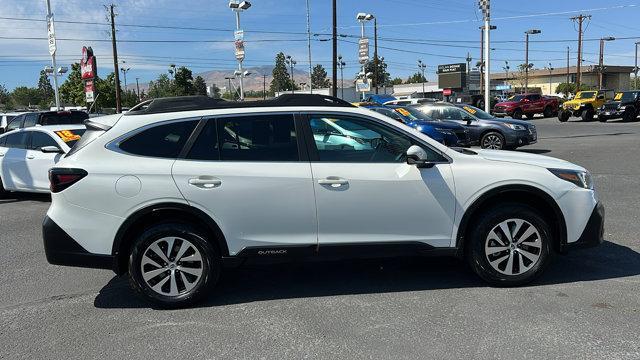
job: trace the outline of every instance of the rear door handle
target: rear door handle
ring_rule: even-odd
[[[336,177],[326,177],[328,178],[318,180],[319,185],[327,185],[335,188],[340,187],[344,185],[348,185],[349,184],[348,180],[342,178]]]
[[[218,187],[222,184],[222,180],[215,178],[209,178],[201,177],[199,178],[192,178],[188,180],[189,184],[200,188],[207,189]]]
[[[33,159],[36,157],[33,155],[27,155],[26,158],[29,159]]]

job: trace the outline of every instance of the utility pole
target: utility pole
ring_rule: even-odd
[[[468,76],[470,69],[470,64],[472,60],[470,53],[468,51],[466,59],[467,66],[466,73]]]
[[[479,26],[481,36],[480,39],[480,64],[479,68],[480,72],[480,93],[483,93],[484,85],[484,33],[484,26]]]
[[[59,112],[60,108],[60,101],[58,83],[58,71],[55,54],[57,49],[55,36],[54,19],[53,12],[52,14],[51,10],[50,0],[46,0],[47,8],[47,24],[48,30],[49,52],[51,56],[52,60],[53,73],[54,83],[54,93],[55,97],[56,107]]]
[[[638,46],[640,43],[640,42],[636,42],[635,45],[635,57],[634,76],[634,89],[637,89],[638,87],[638,79],[637,81],[638,75]]]
[[[265,73],[263,76],[263,100],[266,100],[266,79],[267,75]]]
[[[306,5],[307,27],[307,32],[308,53],[309,71],[310,93],[313,94],[312,72],[312,67],[311,46],[311,40],[310,19],[310,13],[309,0],[306,0]]]
[[[114,10],[115,4],[109,5],[110,13],[111,36],[113,57],[114,71],[115,83],[116,109],[116,113],[121,113],[121,99],[120,84],[118,64],[118,59],[116,41],[115,17]]]
[[[530,66],[528,58],[529,50],[529,35],[536,34],[540,34],[542,30],[535,29],[532,29],[525,31],[526,40],[525,41],[525,91],[523,92],[527,93],[528,91],[528,78],[529,68]]]
[[[570,48],[571,47],[567,46],[567,50],[566,71],[566,81],[567,87],[570,82],[570,69],[569,71],[570,63]]]
[[[580,91],[581,79],[581,73],[582,51],[582,47],[583,27],[583,23],[585,19],[591,19],[591,15],[586,15],[581,14],[570,18],[573,22],[578,21],[578,55],[577,62],[576,87],[576,91]]]
[[[379,82],[379,72],[378,68],[379,64],[378,55],[378,47],[377,22],[377,18],[374,17],[374,67],[375,89],[375,94],[379,94],[378,80]]]
[[[139,77],[136,77],[136,85],[137,95],[138,101],[141,101],[139,85]]]
[[[479,0],[480,9],[483,11],[484,25],[484,66],[486,74],[484,81],[485,85],[484,90],[484,108],[485,112],[489,113],[491,105],[490,102],[490,32],[491,28],[490,21],[490,0]]]
[[[605,37],[600,39],[600,44],[598,72],[599,77],[598,78],[599,89],[603,89],[603,82],[604,62],[604,42],[607,41],[612,41],[616,39],[613,37]]]
[[[332,0],[332,76],[333,80],[332,85],[332,96],[337,96],[337,61],[338,57],[337,50],[337,19],[336,0]]]

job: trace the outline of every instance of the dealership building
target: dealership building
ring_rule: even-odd
[[[567,68],[538,69],[530,70],[528,85],[530,91],[539,92],[545,95],[562,95],[554,93],[559,83],[566,83],[568,78],[570,83],[575,83],[577,74],[577,68],[572,65],[567,73]],[[629,90],[631,81],[631,75],[634,70],[634,66],[610,66],[606,65],[603,74],[603,88],[622,91]],[[524,77],[517,72],[491,74],[491,81],[508,83],[511,86],[512,92],[520,92],[524,87]],[[589,87],[598,88],[599,74],[597,70],[597,66],[592,65],[581,67],[581,83]]]

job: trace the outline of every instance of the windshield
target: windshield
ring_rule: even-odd
[[[592,91],[588,91],[590,92],[581,92],[577,94],[576,99],[589,99],[595,97],[596,92]]]
[[[479,119],[489,120],[494,118],[493,116],[478,108],[472,106],[466,105],[461,107],[463,110]]]
[[[400,107],[395,109],[396,111],[412,120],[416,120],[433,121],[433,120],[430,116],[425,113],[414,107]]]
[[[624,93],[620,93],[616,94],[615,99],[623,102],[627,102],[634,101],[637,97],[638,93],[636,92],[622,92]]]
[[[524,99],[526,97],[523,95],[516,95],[509,97],[508,100],[511,101],[518,102]]]

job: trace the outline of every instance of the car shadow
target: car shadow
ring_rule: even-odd
[[[544,149],[517,149],[517,151],[522,152],[534,154],[544,154],[552,152],[550,151],[552,150]]]
[[[268,300],[345,295],[415,291],[477,287],[489,287],[469,270],[461,260],[450,258],[397,258],[393,259],[357,260],[311,263],[293,263],[273,265],[247,266],[235,269],[226,269],[221,281],[216,288],[198,307],[208,307]],[[576,250],[565,256],[558,256],[542,276],[529,286],[537,286],[621,278],[640,274],[640,254],[630,248],[610,242],[606,242],[599,247],[591,249]],[[96,308],[146,308],[153,307],[139,297],[131,290],[125,277],[115,277],[102,288],[94,301]]]
[[[52,200],[50,194],[34,193],[10,192],[4,195],[4,197],[0,198],[0,205],[4,204],[21,202],[26,201],[49,202]]]

